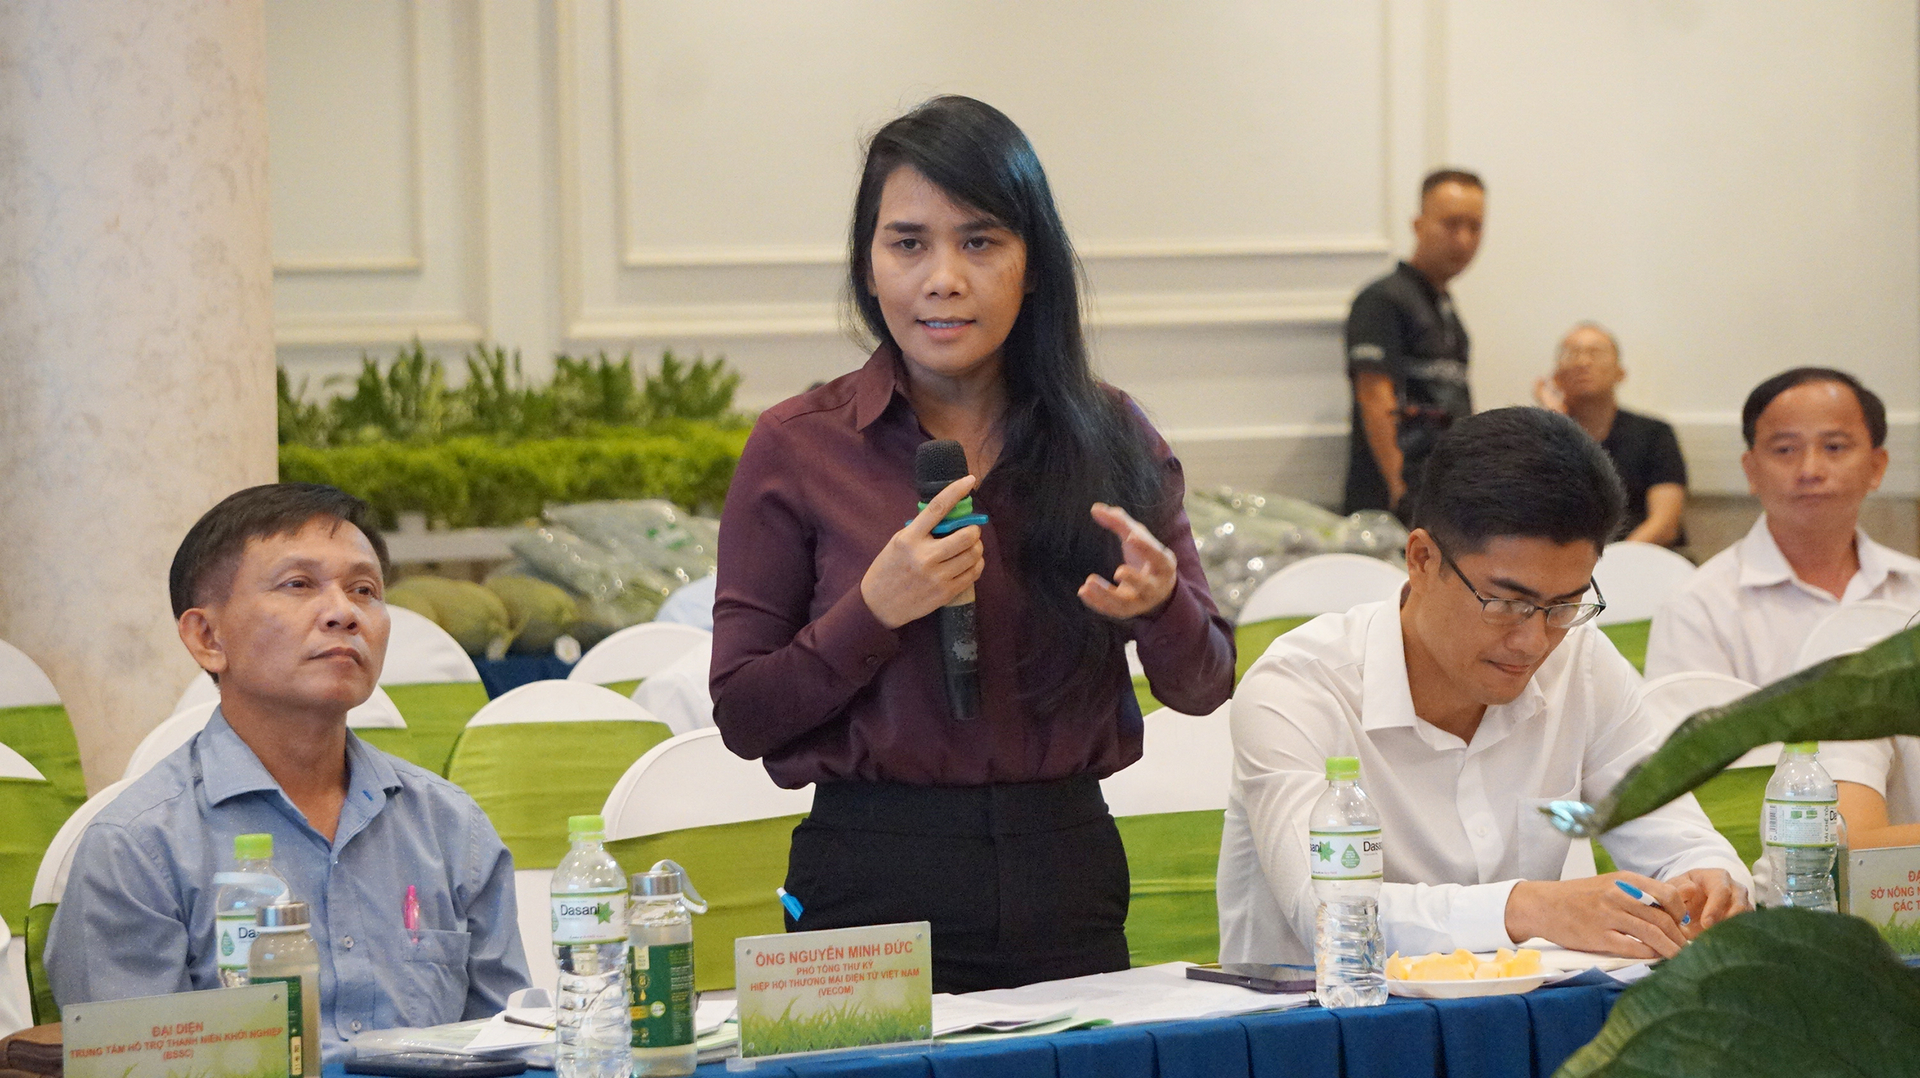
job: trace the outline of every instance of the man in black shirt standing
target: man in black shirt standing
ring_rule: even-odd
[[[1469,341],[1446,290],[1448,283],[1465,269],[1477,252],[1484,220],[1485,190],[1480,178],[1469,172],[1447,169],[1432,173],[1423,180],[1420,213],[1412,222],[1416,241],[1413,257],[1361,291],[1352,304],[1345,332],[1348,375],[1354,388],[1345,511],[1388,509],[1410,522],[1421,468],[1436,439],[1453,421],[1472,413],[1467,373]]]
[[[1673,428],[1661,420],[1620,409],[1615,389],[1626,376],[1615,337],[1596,323],[1584,322],[1574,327],[1561,342],[1553,377],[1536,382],[1536,395],[1543,406],[1570,416],[1608,452],[1627,491],[1627,509],[1616,539],[1678,547],[1686,542],[1682,520],[1686,499],[1687,472]]]

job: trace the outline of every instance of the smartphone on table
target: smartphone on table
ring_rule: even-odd
[[[1264,993],[1297,993],[1314,991],[1315,984],[1311,969],[1297,966],[1253,963],[1215,963],[1187,967],[1186,976],[1190,979],[1230,984]]]

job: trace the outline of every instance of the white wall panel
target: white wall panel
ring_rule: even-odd
[[[625,262],[638,265],[776,260],[839,261],[861,136],[925,97],[952,91],[988,100],[1017,120],[1039,148],[1078,240],[1092,256],[1113,249],[1148,253],[1309,247],[1362,239],[1383,247],[1381,163],[1382,48],[1379,4],[1264,3],[1187,5],[1117,1],[1094,8],[1067,0],[817,0],[811,2],[624,0],[617,7],[618,146]]]
[[[283,360],[302,372],[330,373],[345,369],[363,347],[382,351],[417,335],[428,341],[455,342],[478,339],[485,331],[483,181],[478,164],[475,22],[480,8],[454,0],[273,0],[268,7],[269,118],[274,200],[276,333]]]
[[[403,0],[338,0],[326,6],[275,0],[270,3],[268,100],[274,139],[270,173],[276,247],[275,267],[279,272],[417,270],[421,263],[418,119],[416,112],[416,52],[411,5]]]
[[[1483,406],[1527,400],[1532,379],[1550,368],[1559,337],[1578,319],[1598,319],[1620,335],[1629,376],[1622,393],[1629,405],[1668,414],[1679,423],[1698,489],[1746,490],[1738,465],[1738,410],[1751,387],[1770,374],[1802,363],[1847,367],[1884,396],[1898,421],[1889,490],[1920,491],[1912,416],[1920,395],[1920,162],[1914,3],[1835,4],[1804,0],[1543,5],[1523,0],[1453,0],[1447,13],[1449,152],[1457,161],[1482,170],[1490,186],[1488,226],[1481,257],[1456,288],[1474,343],[1476,402]]]
[[[1111,5],[1099,12],[1065,0],[1009,4],[851,0],[810,4],[625,2],[569,4],[572,49],[560,65],[574,97],[565,123],[577,161],[579,312],[576,337],[623,337],[731,326],[745,333],[832,332],[847,218],[865,134],[936,92],[968,92],[1007,110],[1035,141],[1082,254],[1096,270],[1108,260],[1150,264],[1140,289],[1112,297],[1114,310],[1149,319],[1157,291],[1183,291],[1177,307],[1192,313],[1199,275],[1215,278],[1201,293],[1207,321],[1258,320],[1344,296],[1354,282],[1351,265],[1324,254],[1357,254],[1373,265],[1386,250],[1382,8],[1379,4]],[[960,40],[928,31],[965,24]],[[1275,278],[1310,278],[1285,289]]]

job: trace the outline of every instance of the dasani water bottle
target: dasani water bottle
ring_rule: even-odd
[[[551,886],[553,945],[559,972],[556,1019],[557,1032],[556,1071],[559,1078],[626,1078],[629,1072],[629,1015],[625,984],[628,920],[628,887],[621,868],[604,848],[604,822],[601,816],[574,816],[567,821],[571,849],[555,869]]]
[[[1838,834],[1837,785],[1818,761],[1816,741],[1786,744],[1766,789],[1760,823],[1767,894],[1760,895],[1760,904],[1838,912],[1834,874]]]
[[[1379,814],[1358,784],[1359,762],[1355,757],[1329,757],[1326,763],[1327,789],[1314,804],[1309,819],[1310,876],[1318,902],[1315,925],[1315,985],[1319,1003],[1324,1007],[1371,1006],[1386,1002],[1383,943],[1378,920],[1378,901],[1383,872],[1383,847]]]
[[[289,886],[272,864],[273,835],[265,833],[236,835],[234,842],[237,871],[216,873],[212,879],[215,886],[216,965],[222,988],[248,985],[251,943],[257,935],[256,914],[259,909],[284,901],[290,897]]]

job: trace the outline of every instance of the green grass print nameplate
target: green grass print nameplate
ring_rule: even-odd
[[[1920,846],[1904,846],[1850,851],[1848,912],[1873,924],[1896,952],[1903,957],[1920,956]]]
[[[740,1048],[742,1057],[761,1057],[930,1040],[932,1025],[930,924],[925,921],[855,928],[742,937],[735,942]]]
[[[284,984],[260,985],[71,1005],[63,1009],[64,1074],[69,1078],[286,1078],[289,1064],[287,1003]]]

